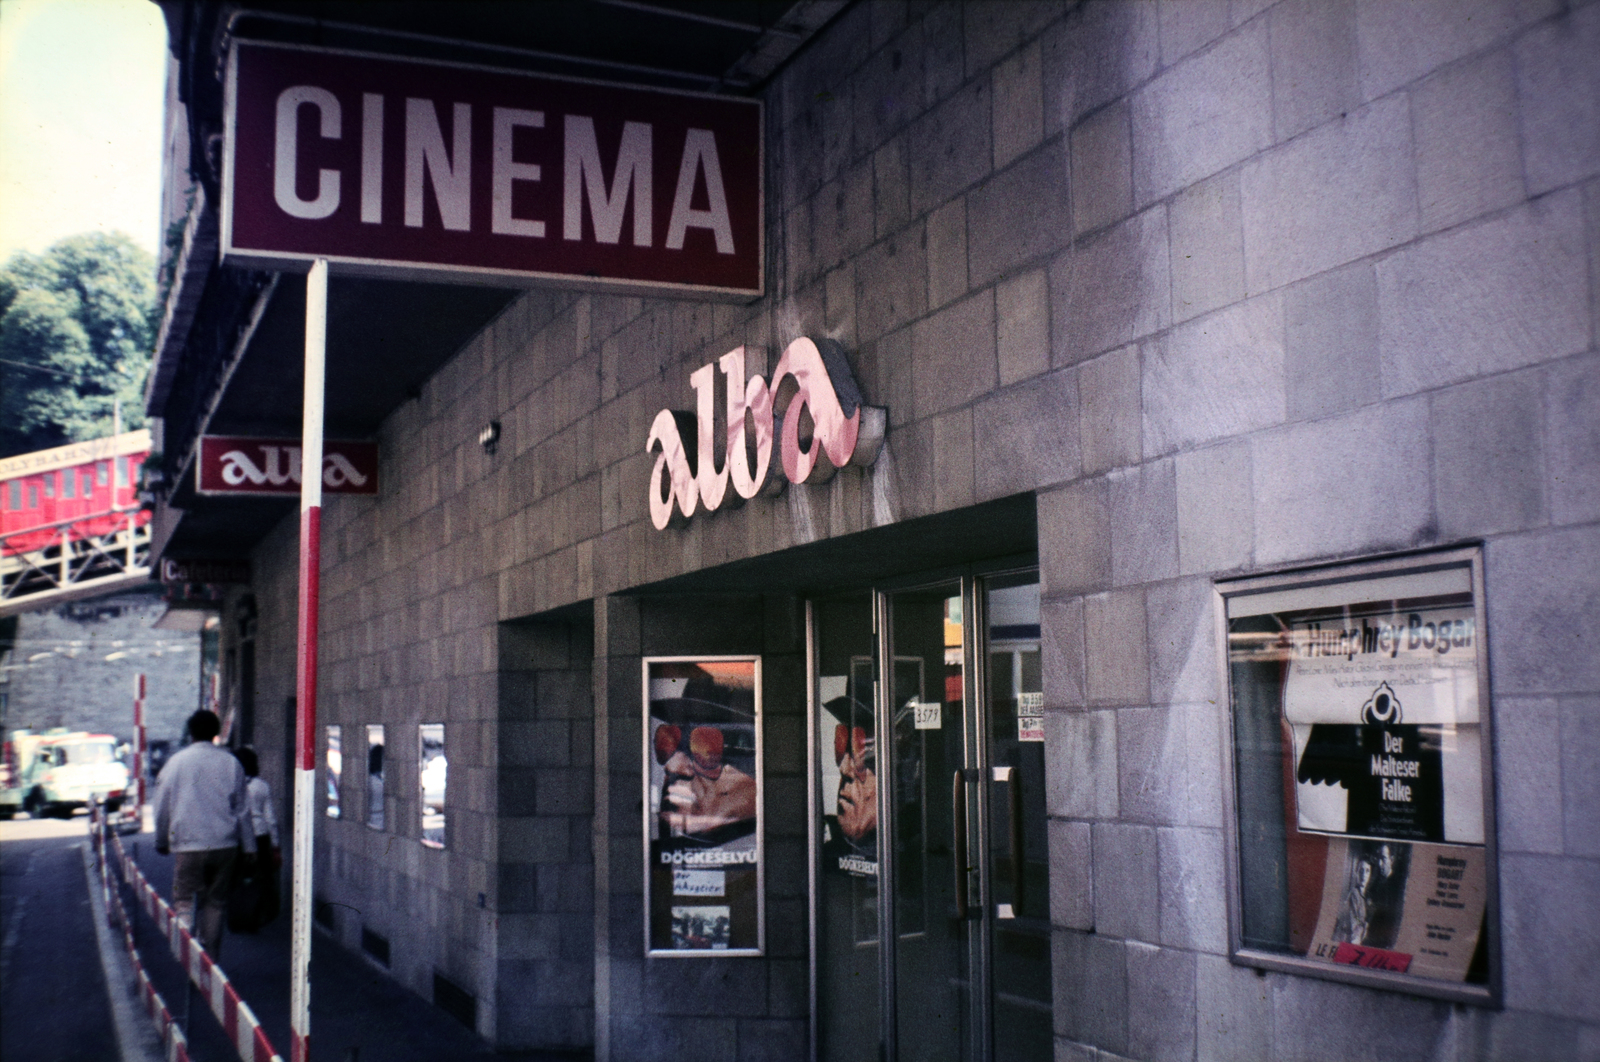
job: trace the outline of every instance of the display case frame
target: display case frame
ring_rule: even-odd
[[[643,921],[644,951],[650,958],[757,957],[765,955],[766,935],[764,773],[762,658],[759,654],[655,656],[641,658],[642,729]],[[695,757],[698,731],[709,728],[723,731],[740,730],[746,725],[736,719],[744,710],[732,704],[707,703],[696,716],[693,706],[679,705],[687,715],[676,722],[654,714],[658,702],[693,700],[689,686],[677,697],[653,697],[653,682],[673,682],[695,670],[714,672],[747,664],[752,687],[750,721],[754,752],[746,757],[736,748],[731,756],[720,742],[716,750],[718,773],[740,769],[729,761],[734,758],[749,759],[754,786],[754,889],[753,932],[736,924],[738,906],[731,896],[726,904],[729,940],[726,944],[711,942],[698,947],[699,932],[684,935],[687,943],[663,947],[662,938],[674,939],[672,924],[677,917],[670,899],[665,901],[669,920],[665,928],[659,923],[658,894],[663,882],[655,872],[659,830],[672,814],[667,809],[666,769],[677,757]],[[707,854],[733,859],[733,848],[745,847],[737,837],[720,842],[713,839],[719,830],[729,831],[728,825],[698,832],[689,824],[692,813],[685,812],[685,838],[699,838]],[[682,744],[663,762],[656,730],[676,726]],[[710,861],[695,867],[684,866],[690,873],[722,875],[727,889],[726,870],[738,864]],[[734,938],[752,939],[754,944],[732,947]],[[709,882],[684,883],[686,887],[710,887]],[[719,905],[683,904],[687,907],[715,908]],[[675,877],[671,896],[679,895]]]
[[[1498,1008],[1503,998],[1494,762],[1494,722],[1483,555],[1479,545],[1464,546],[1326,564],[1217,581],[1214,585],[1215,632],[1221,687],[1226,693],[1226,745],[1222,759],[1230,959],[1236,964],[1468,1004]],[[1241,808],[1262,803],[1263,795],[1240,790],[1265,772],[1242,768],[1241,738],[1260,737],[1260,727],[1242,734],[1240,692],[1235,683],[1236,649],[1230,637],[1236,620],[1344,609],[1347,614],[1392,597],[1393,607],[1420,588],[1458,582],[1471,596],[1473,666],[1459,668],[1475,681],[1477,741],[1476,780],[1481,789],[1482,920],[1479,941],[1464,980],[1454,981],[1356,965],[1348,957],[1334,962],[1284,948],[1265,947],[1245,939],[1246,906],[1261,889],[1246,889],[1247,862],[1256,852],[1245,845]],[[1279,793],[1280,808],[1288,803],[1287,786],[1302,789],[1303,749],[1298,760],[1291,745],[1286,753],[1296,772],[1284,771],[1285,791]],[[1285,745],[1292,741],[1287,692],[1283,694],[1281,731]],[[1299,833],[1301,819],[1290,825],[1285,810],[1285,836]],[[1404,918],[1415,917],[1410,892],[1404,899]],[[1318,910],[1318,926],[1326,933],[1325,911]],[[1283,890],[1286,910],[1292,885],[1286,880]],[[1321,905],[1326,908],[1331,887],[1323,888]]]

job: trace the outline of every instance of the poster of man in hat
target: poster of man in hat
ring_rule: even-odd
[[[877,877],[877,832],[878,818],[875,727],[871,707],[846,694],[825,701],[826,723],[832,723],[833,758],[838,773],[826,772],[825,782],[832,790],[833,813],[823,815],[822,871],[866,878]]]
[[[645,734],[648,949],[673,955],[700,952],[759,954],[762,947],[760,791],[759,658],[655,658],[644,661],[647,708]]]

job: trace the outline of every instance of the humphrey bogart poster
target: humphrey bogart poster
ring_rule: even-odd
[[[1325,961],[1449,981],[1462,981],[1467,977],[1477,953],[1485,908],[1484,849],[1480,847],[1353,840],[1331,842],[1318,924],[1308,955]]]
[[[760,954],[763,946],[760,757],[759,659],[755,657],[650,658],[644,661],[645,711],[645,798],[647,951],[668,955],[715,954]]]
[[[1483,844],[1484,838],[1482,763],[1478,693],[1478,641],[1471,602],[1400,608],[1386,602],[1297,617],[1290,627],[1291,649],[1285,685],[1284,714],[1294,736],[1296,824],[1302,832],[1438,843]]]
[[[1486,895],[1483,748],[1479,698],[1480,642],[1471,596],[1462,594],[1356,603],[1286,615],[1288,659],[1284,689],[1284,719],[1293,742],[1294,822],[1300,832],[1328,837],[1321,903],[1309,958],[1459,983],[1468,977],[1479,942]]]

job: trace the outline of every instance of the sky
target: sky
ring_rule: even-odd
[[[0,0],[0,261],[19,250],[38,253],[61,238],[87,231],[122,231],[154,254],[158,248],[165,63],[165,28],[159,9],[148,0]]]

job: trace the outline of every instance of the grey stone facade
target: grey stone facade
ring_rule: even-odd
[[[6,696],[3,730],[26,728],[39,731],[54,727],[111,734],[130,743],[133,738],[134,675],[146,674],[146,727],[148,740],[169,740],[175,748],[185,740],[184,730],[189,715],[199,706],[201,660],[199,635],[153,628],[166,609],[158,592],[126,593],[19,614],[0,689]]]
[[[321,721],[346,728],[345,818],[318,821],[318,892],[352,948],[362,927],[389,939],[391,973],[426,996],[439,973],[477,998],[477,1028],[506,1046],[595,1044],[599,1057],[764,1058],[805,1058],[804,683],[797,601],[755,586],[728,602],[737,628],[707,623],[691,597],[662,602],[629,591],[735,562],[1023,492],[1036,493],[1044,626],[1058,1059],[1594,1057],[1600,1049],[1600,654],[1600,3],[1320,1],[872,3],[854,4],[768,85],[768,297],[750,306],[545,292],[523,295],[383,424],[381,496],[329,499],[324,517]],[[1483,543],[1495,720],[1505,1009],[1481,1010],[1229,964],[1222,794],[1227,704],[1211,591],[1214,578],[1469,540]],[[639,857],[639,655],[665,651],[763,652],[767,663],[768,957],[663,965],[643,958]],[[760,373],[799,335],[840,339],[871,402],[889,407],[890,434],[877,465],[657,532],[647,516],[645,436],[656,410],[691,406],[688,373],[742,343]],[[256,549],[261,728],[293,692],[295,527],[287,518]],[[420,846],[416,725],[445,722],[450,762],[449,843],[441,852]],[[389,726],[388,829],[369,830],[350,750],[361,725]],[[476,443],[488,420],[504,425],[496,455]]]

